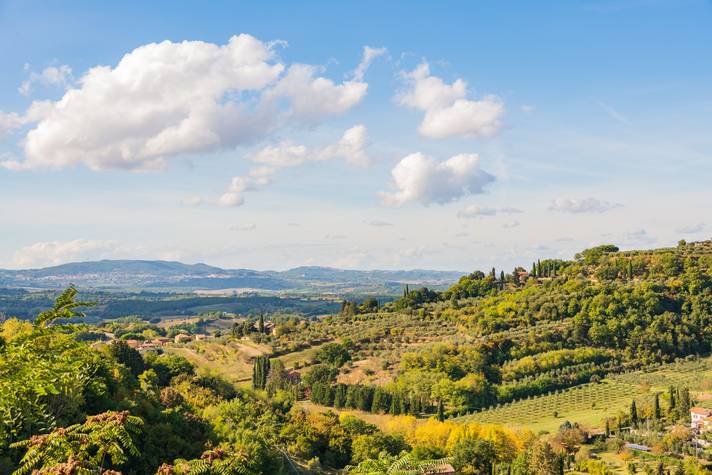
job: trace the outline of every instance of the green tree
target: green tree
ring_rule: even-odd
[[[253,365],[253,370],[252,385],[254,389],[265,389],[270,369],[270,361],[268,356],[259,356],[254,359]]]
[[[544,440],[539,440],[532,446],[529,458],[529,468],[533,475],[556,475],[560,473],[560,466],[559,457],[557,456],[548,442]]]
[[[134,348],[132,348],[125,340],[115,340],[109,346],[109,350],[112,356],[120,363],[126,366],[134,376],[137,376],[145,370],[145,366],[143,358],[139,352]]]
[[[487,475],[491,474],[496,457],[496,452],[494,444],[489,441],[480,439],[473,437],[468,437],[457,442],[452,448],[451,453],[454,468],[460,473],[465,474],[470,474]]]
[[[99,474],[104,473],[104,469],[118,468],[132,457],[140,457],[140,452],[134,439],[140,434],[143,422],[140,418],[130,415],[127,410],[122,412],[108,412],[88,417],[84,423],[54,430],[48,434],[37,436],[12,444],[11,448],[27,450],[20,461],[20,466],[13,474],[18,475],[26,475],[36,470],[45,473],[82,473]]]
[[[52,308],[42,312],[38,315],[34,321],[34,325],[40,327],[44,327],[58,319],[63,319],[80,318],[86,315],[76,309],[80,308],[95,305],[91,302],[76,301],[75,299],[78,292],[74,286],[70,286],[57,298]]]

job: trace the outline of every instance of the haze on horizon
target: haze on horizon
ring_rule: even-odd
[[[0,216],[4,238],[0,242],[0,268],[26,268],[97,259],[165,259],[223,267],[280,270],[306,265],[367,269],[407,269],[472,270],[526,265],[538,257],[570,257],[581,249],[609,241],[626,249],[670,246],[680,239],[701,240],[711,236],[712,74],[712,3],[700,0],[591,0],[550,2],[545,9],[530,2],[449,2],[448,7],[400,2],[274,2],[271,7],[231,2],[168,2],[105,4],[0,0]]]

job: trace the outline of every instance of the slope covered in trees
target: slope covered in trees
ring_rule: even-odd
[[[520,267],[511,272],[472,272],[443,293],[426,289],[406,290],[402,298],[385,306],[385,311],[410,314],[419,321],[443,328],[444,342],[419,344],[415,338],[401,345],[390,383],[383,385],[361,385],[353,390],[363,395],[359,408],[393,413],[436,413],[439,406],[444,406],[445,415],[454,415],[598,380],[606,375],[692,355],[709,354],[712,343],[712,242],[681,243],[676,248],[642,251],[619,252],[615,246],[605,245],[583,251],[571,261],[547,260],[535,261],[529,272]],[[332,389],[318,388],[316,402],[337,405],[336,393],[350,390],[338,387],[333,381],[319,381]],[[364,315],[343,315],[323,325],[350,327],[354,320],[372,321],[374,326],[384,320]],[[361,338],[351,343],[360,351],[372,344]],[[377,392],[379,404],[372,403]]]

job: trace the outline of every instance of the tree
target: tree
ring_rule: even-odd
[[[560,462],[559,458],[554,452],[550,444],[544,440],[539,440],[532,446],[529,461],[529,467],[533,475],[557,475],[560,471]]]
[[[361,462],[356,466],[346,466],[346,474],[390,475],[400,475],[425,473],[429,473],[433,468],[450,462],[450,459],[428,460],[417,460],[410,454],[403,452],[397,456],[389,455],[385,450],[379,454],[377,459],[368,459]]]
[[[264,314],[260,314],[258,326],[258,330],[260,334],[263,334],[265,331],[265,327]]]
[[[443,422],[444,420],[444,407],[443,400],[439,399],[438,403],[437,412],[437,417],[438,421]]]
[[[689,413],[691,407],[691,403],[689,389],[686,387],[684,387],[679,390],[679,399],[680,411],[686,418]]]
[[[252,385],[254,389],[265,389],[270,368],[270,361],[268,356],[258,356],[254,361],[253,366],[253,370]]]
[[[15,449],[27,449],[21,460],[19,468],[13,474],[22,475],[38,472],[45,473],[105,473],[104,468],[115,468],[128,461],[129,457],[139,457],[140,453],[133,439],[140,434],[144,421],[126,411],[121,412],[108,412],[88,417],[84,423],[56,429],[48,434],[36,436],[10,445]]]
[[[661,412],[659,398],[659,393],[655,393],[654,399],[653,412],[653,416],[656,421],[661,419]]]
[[[144,361],[141,355],[136,349],[131,347],[125,340],[116,340],[109,346],[109,350],[112,356],[120,363],[126,366],[134,376],[137,376],[143,372],[145,368]]]
[[[492,473],[492,468],[496,458],[496,453],[494,444],[490,441],[472,437],[466,437],[455,444],[450,452],[453,459],[453,466],[459,473],[468,474],[488,475]]]
[[[76,310],[81,307],[93,306],[95,304],[91,302],[74,301],[78,292],[74,286],[70,286],[57,298],[52,308],[39,314],[34,321],[34,325],[38,327],[45,327],[50,323],[58,319],[63,319],[80,318],[85,316],[85,314]]]
[[[631,424],[633,427],[637,427],[638,423],[638,416],[636,404],[635,400],[634,399],[631,403],[630,410],[630,414]]]
[[[343,366],[346,362],[351,360],[351,356],[349,351],[343,344],[337,343],[326,343],[316,353],[314,357],[316,361],[337,368]]]

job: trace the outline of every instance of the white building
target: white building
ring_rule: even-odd
[[[691,425],[692,429],[697,429],[701,431],[712,429],[712,409],[710,409],[699,407],[693,407],[690,409]]]

